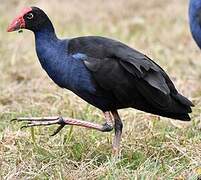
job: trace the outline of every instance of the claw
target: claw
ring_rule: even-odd
[[[61,124],[55,131],[54,133],[49,136],[54,136],[62,130],[60,129],[64,129],[62,128],[66,125],[65,124]]]
[[[19,128],[22,129],[30,127],[37,126],[37,125],[32,124],[29,124],[25,125]]]
[[[12,119],[11,118],[10,122],[16,121],[18,119],[16,118]]]

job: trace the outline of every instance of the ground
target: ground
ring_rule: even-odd
[[[0,112],[0,179],[135,179],[197,179],[201,171],[201,87],[200,83],[201,75],[201,52],[192,39],[188,25],[188,2],[184,0],[173,0],[169,1],[155,0],[144,1],[132,0],[112,0],[87,0],[83,1],[75,0],[68,0],[48,1],[44,0],[32,1],[2,0],[0,9]],[[40,116],[61,115],[65,117],[74,117],[102,123],[103,119],[102,113],[68,91],[57,87],[48,77],[41,67],[35,53],[33,33],[25,30],[22,34],[14,33],[7,33],[6,28],[11,21],[19,12],[22,8],[31,5],[40,7],[46,11],[53,22],[59,37],[70,37],[88,35],[98,35],[110,37],[117,39],[142,52],[152,58],[166,70],[180,92],[192,100],[196,105],[191,116],[193,121],[185,123],[155,116],[131,109],[120,110],[124,125],[121,147],[121,158],[116,160],[111,157],[111,144],[114,133],[103,133],[78,127],[66,127],[56,136],[50,137],[56,126],[28,129],[20,129],[21,124],[9,122],[12,118],[23,116]]]

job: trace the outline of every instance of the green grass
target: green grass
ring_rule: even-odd
[[[0,8],[0,81],[0,179],[124,179],[197,179],[201,170],[201,92],[200,82],[201,78],[201,54],[193,41],[189,32],[187,18],[187,2],[183,0],[162,1],[158,0],[150,0],[146,3],[135,0],[104,1],[100,0],[72,1],[48,1],[43,0],[27,2],[12,0],[2,2]],[[49,137],[58,126],[24,129],[19,129],[23,125],[9,120],[21,116],[50,116],[61,115],[65,117],[78,118],[103,123],[103,117],[101,112],[83,101],[68,91],[57,87],[42,70],[38,62],[34,48],[33,34],[25,30],[23,34],[13,33],[6,33],[7,26],[17,13],[25,6],[36,5],[46,10],[50,16],[60,37],[66,37],[88,35],[97,35],[113,37],[122,41],[150,56],[165,69],[173,80],[177,88],[186,96],[192,99],[196,106],[191,115],[192,121],[188,123],[182,123],[164,118],[160,118],[131,109],[120,110],[120,113],[124,123],[123,136],[121,147],[121,158],[117,160],[111,156],[111,146],[114,133],[103,133],[76,127],[65,127],[57,136]]]

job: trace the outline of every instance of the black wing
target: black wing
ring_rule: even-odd
[[[70,40],[68,49],[69,53],[73,54],[78,53],[84,53],[87,57],[84,62],[88,69],[92,72],[93,76],[96,81],[103,89],[110,90],[120,102],[125,104],[125,106],[135,106],[135,108],[147,111],[150,111],[137,106],[141,106],[142,103],[136,102],[142,100],[142,96],[153,108],[164,110],[169,109],[172,104],[172,98],[184,106],[188,106],[187,111],[190,112],[191,110],[189,106],[192,106],[192,103],[184,97],[179,94],[176,89],[172,82],[168,76],[162,68],[145,55],[135,50],[120,42],[110,39],[101,37],[90,36],[86,37],[81,37]]]

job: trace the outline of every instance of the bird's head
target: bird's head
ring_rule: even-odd
[[[27,29],[29,30],[36,31],[38,30],[50,22],[49,18],[48,17],[40,8],[36,7],[27,7],[29,8],[24,8],[14,20],[12,21],[7,30],[9,32],[15,31],[23,29]]]

